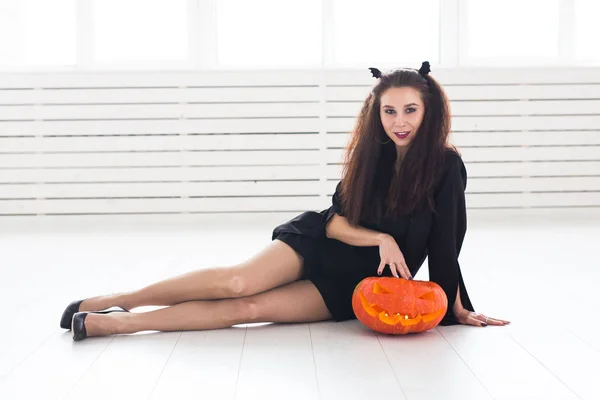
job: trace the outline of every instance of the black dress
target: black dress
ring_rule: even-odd
[[[474,311],[461,274],[458,258],[466,231],[465,191],[467,179],[466,169],[460,156],[455,151],[447,151],[444,170],[435,187],[434,197],[437,214],[428,211],[416,211],[398,220],[383,220],[377,224],[359,223],[362,227],[392,235],[403,254],[408,267],[414,278],[427,256],[430,280],[440,285],[448,297],[448,311],[439,325],[454,325],[458,323],[452,311],[456,298],[457,286],[460,285],[461,303],[466,310]],[[352,295],[355,287],[364,278],[377,275],[380,258],[378,247],[364,247],[352,246],[337,240],[325,237],[325,226],[335,213],[344,217],[344,211],[339,200],[339,182],[330,207],[320,212],[308,211],[275,228],[271,240],[278,239],[288,244],[304,258],[303,278],[311,281],[319,291],[334,320],[341,321],[356,318],[352,309]],[[390,269],[386,267],[382,276],[392,276]]]

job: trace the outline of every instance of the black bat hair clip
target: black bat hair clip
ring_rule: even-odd
[[[427,61],[424,61],[422,64],[421,68],[418,70],[419,74],[423,76],[423,77],[427,75],[431,72],[430,65],[431,64]]]
[[[369,69],[371,72],[373,77],[378,78],[380,78],[382,74],[380,70],[376,68],[369,68]]]

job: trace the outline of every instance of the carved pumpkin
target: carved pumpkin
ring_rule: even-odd
[[[447,310],[448,304],[447,298],[441,287],[434,282],[409,280],[401,278],[389,277],[367,277],[356,286],[352,298],[352,306],[357,319],[369,328],[382,333],[393,334],[403,334],[421,332],[434,328],[443,318]]]

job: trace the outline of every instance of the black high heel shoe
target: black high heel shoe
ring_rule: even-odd
[[[80,341],[87,338],[87,332],[85,326],[85,320],[89,312],[78,312],[73,315],[71,325],[71,329],[73,333],[73,341]]]
[[[71,324],[71,328],[74,341],[80,341],[87,338],[87,331],[85,326],[85,322],[86,318],[89,314],[99,314],[96,312],[76,312],[73,317]]]
[[[79,308],[81,304],[84,300],[72,301],[68,306],[67,306],[62,315],[60,323],[60,327],[64,329],[72,329],[72,320],[74,315],[79,312]],[[115,306],[108,309],[100,311],[93,311],[93,313],[102,314],[106,314],[114,312],[129,312],[129,311],[119,306]]]

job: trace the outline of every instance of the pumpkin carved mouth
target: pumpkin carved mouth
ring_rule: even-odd
[[[432,282],[416,281],[409,281],[404,279],[383,277],[369,277],[357,285],[353,297],[353,308],[358,319],[372,329],[386,333],[400,333],[419,332],[432,328],[439,323],[445,314],[447,307],[447,300],[444,292],[438,285]]]
[[[417,314],[414,318],[407,314],[395,313],[392,314],[376,304],[370,304],[366,298],[362,293],[359,293],[361,302],[366,312],[373,317],[377,316],[383,322],[390,325],[395,325],[399,323],[405,326],[418,324],[422,319],[425,323],[431,321],[437,318],[442,314],[442,310],[424,315]],[[434,300],[432,291],[431,292],[417,298],[432,301]]]

